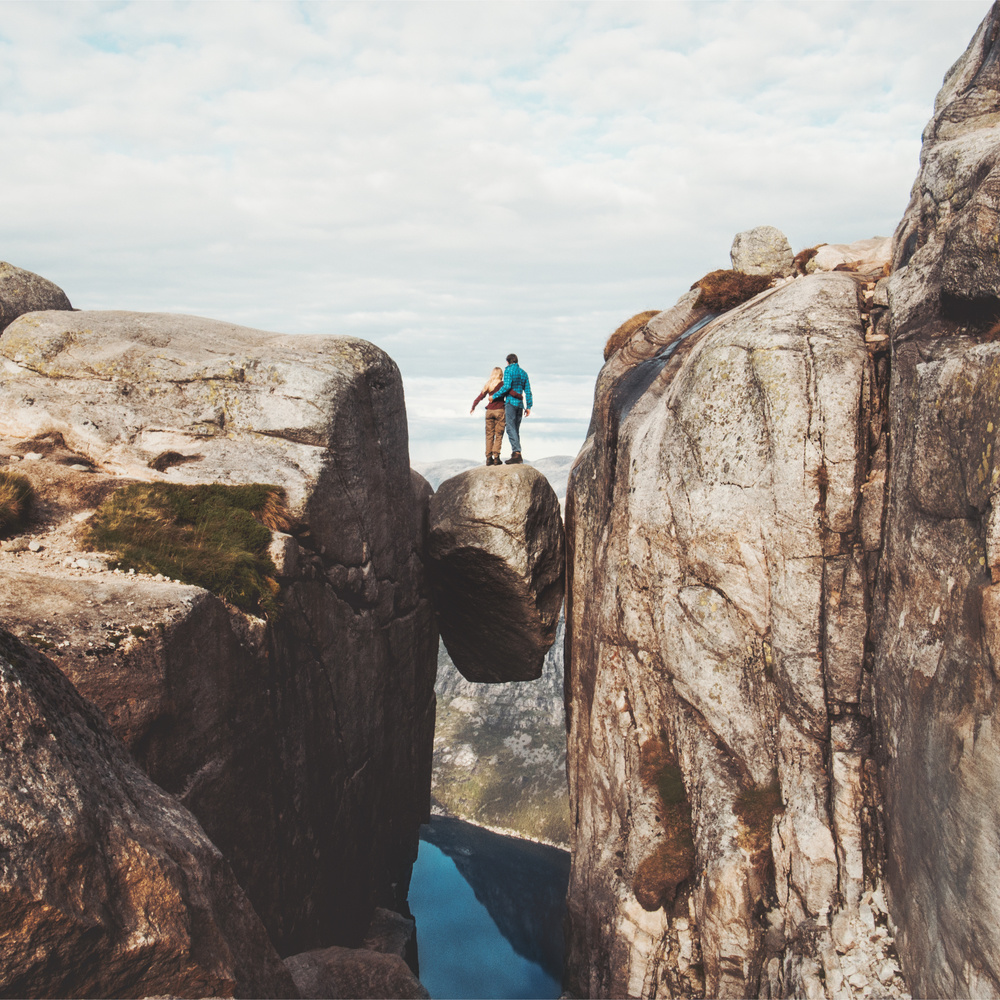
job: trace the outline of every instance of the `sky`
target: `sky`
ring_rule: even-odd
[[[513,350],[531,377],[535,408],[521,428],[526,458],[575,454],[584,440],[604,341],[619,324],[638,311],[670,307],[703,273],[727,266],[734,234],[762,223],[783,229],[794,249],[892,234],[918,169],[920,139],[942,79],[990,8],[987,2],[530,2],[215,2],[69,3],[4,1],[0,7],[0,259],[43,275],[64,289],[75,307],[189,313],[285,333],[330,333],[364,337],[390,353],[403,373],[413,462],[482,457],[482,410],[467,412],[492,367]]]

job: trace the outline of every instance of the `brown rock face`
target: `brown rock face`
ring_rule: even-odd
[[[916,996],[1000,996],[1000,901],[995,875],[1000,809],[999,689],[997,685],[1000,559],[997,448],[1000,443],[1000,349],[994,324],[1000,316],[1000,263],[996,243],[1000,193],[1000,138],[995,125],[1000,107],[1000,14],[994,5],[967,50],[946,77],[924,137],[920,172],[894,242],[895,272],[888,282],[893,358],[891,430],[894,450],[887,480],[889,500],[878,612],[875,705],[885,806],[887,870],[900,953]]]
[[[864,764],[868,755],[868,704],[864,667],[870,570],[862,529],[862,486],[884,453],[881,386],[864,335],[862,283],[851,274],[826,272],[768,291],[702,327],[689,294],[612,358],[598,381],[592,434],[573,467],[568,498],[569,582],[567,658],[571,811],[577,817],[569,900],[569,987],[580,996],[781,996],[822,991],[821,977],[844,980],[830,922],[860,926],[864,876],[878,874],[866,851]],[[875,946],[854,948],[855,967],[870,969],[883,955]]]
[[[393,361],[370,344],[345,338],[281,337],[189,317],[172,318],[137,314],[37,313],[16,321],[0,341],[8,361],[0,399],[0,431],[55,436],[97,468],[95,472],[76,472],[45,460],[20,462],[17,467],[63,499],[46,507],[50,535],[86,513],[128,473],[131,477],[182,482],[270,482],[286,487],[297,521],[290,534],[274,534],[281,613],[268,623],[244,614],[198,588],[104,572],[80,575],[45,561],[49,535],[41,534],[42,551],[0,560],[6,617],[23,635],[38,635],[79,690],[103,710],[116,732],[155,781],[182,799],[226,856],[282,955],[335,943],[356,945],[376,905],[398,905],[405,896],[420,824],[429,810],[437,635],[419,554],[424,542],[426,503],[411,484],[401,383]],[[190,459],[156,472],[147,463],[166,450]],[[37,597],[61,593],[66,598],[42,612]]]
[[[289,997],[298,996],[264,929],[223,858],[188,811],[140,772],[94,708],[84,701],[51,662],[4,631],[0,633],[0,716],[3,720],[0,760],[0,938],[0,996],[198,996]]]
[[[32,312],[47,310],[71,310],[72,306],[64,292],[52,282],[38,275],[4,262],[0,262],[0,332],[21,315]]]
[[[399,955],[381,953],[373,950],[330,947],[290,957],[286,962],[302,997],[323,1000],[330,998],[343,998],[350,1000],[429,1000],[429,994]]]
[[[442,483],[430,502],[428,553],[431,565],[441,636],[455,665],[468,680],[479,682],[525,681],[540,678],[544,657],[554,639],[564,592],[564,538],[558,499],[544,475],[528,465],[471,469]]]

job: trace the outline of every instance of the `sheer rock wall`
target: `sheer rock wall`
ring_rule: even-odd
[[[402,390],[396,365],[375,346],[345,337],[284,337],[197,318],[131,313],[35,312],[13,321],[0,340],[4,380],[0,395],[0,431],[44,452],[54,440],[77,456],[77,470],[44,457],[17,465],[47,493],[44,522],[35,525],[42,552],[12,555],[4,564],[5,622],[46,647],[79,690],[103,710],[113,728],[153,779],[188,805],[227,858],[282,955],[333,944],[356,944],[375,906],[403,904],[419,828],[429,809],[437,633],[420,559],[426,528],[426,498],[411,483]],[[282,611],[271,623],[238,611],[197,587],[91,569],[77,571],[44,559],[112,488],[133,479],[175,482],[269,482],[285,487],[296,522],[291,533],[273,536]]]
[[[883,403],[877,364],[866,344],[862,308],[866,283],[853,274],[827,272],[789,282],[702,326],[690,295],[634,336],[640,359],[630,367],[613,357],[598,384],[594,425],[572,473],[567,508],[570,574],[567,651],[570,791],[576,825],[570,893],[569,988],[592,996],[773,996],[814,989],[821,980],[819,950],[829,953],[824,977],[844,979],[829,921],[836,916],[845,931],[859,919],[866,864],[865,762],[868,758],[869,685],[864,669],[871,565],[865,549],[877,545],[878,513],[873,537],[865,538],[862,487],[880,454]],[[865,969],[880,959],[877,948],[865,950]]]
[[[1000,761],[996,738],[1000,644],[1000,524],[995,451],[1000,443],[1000,173],[1000,14],[995,6],[945,81],[924,139],[920,173],[894,242],[890,277],[858,267],[786,281],[716,319],[705,315],[694,292],[651,321],[609,360],[598,380],[591,433],[573,468],[567,502],[568,584],[567,695],[573,859],[569,900],[569,988],[588,996],[859,996],[863,995],[1000,996],[1000,901],[993,874],[999,843]]]

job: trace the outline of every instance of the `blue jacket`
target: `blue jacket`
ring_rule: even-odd
[[[508,403],[518,408],[532,409],[533,401],[528,374],[516,363],[510,363],[504,370],[504,381],[501,387],[492,395],[492,399],[504,399]]]

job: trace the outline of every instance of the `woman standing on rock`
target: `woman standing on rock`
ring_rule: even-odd
[[[501,400],[495,400],[491,398],[487,404],[485,414],[486,448],[486,466],[501,465],[500,452],[505,426],[505,403]],[[492,395],[503,383],[503,370],[499,367],[494,367],[482,390],[475,400],[470,411],[470,415],[482,399],[488,395]]]

